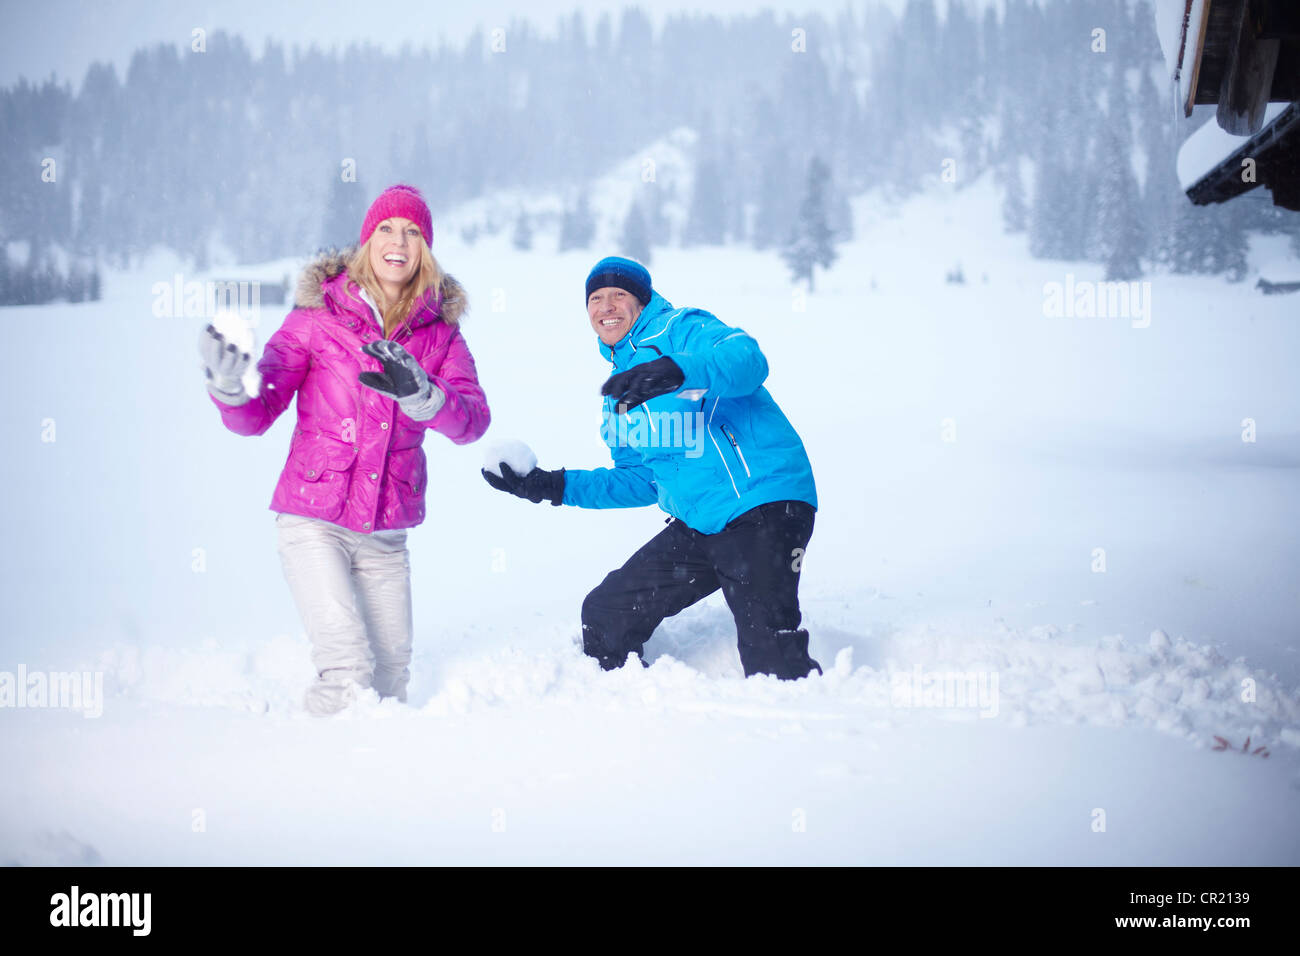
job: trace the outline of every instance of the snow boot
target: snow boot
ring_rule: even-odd
[[[329,677],[327,672],[305,691],[303,702],[304,709],[313,716],[324,717],[336,714],[344,710],[357,699],[359,691],[363,689],[358,682],[351,678]]]

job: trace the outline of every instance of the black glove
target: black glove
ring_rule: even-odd
[[[388,339],[378,339],[362,346],[362,351],[383,362],[384,372],[361,372],[357,378],[361,384],[399,400],[418,394],[428,382],[428,377],[416,359],[400,345]]]
[[[536,467],[523,476],[518,475],[504,462],[500,462],[501,477],[483,469],[482,473],[485,479],[493,488],[510,493],[535,503],[549,500],[552,505],[561,505],[565,486],[565,470],[546,471]]]
[[[638,365],[610,377],[602,386],[601,395],[614,396],[618,412],[625,412],[655,397],[677,390],[684,382],[684,371],[669,357],[665,356],[658,359]]]

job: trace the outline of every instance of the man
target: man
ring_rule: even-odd
[[[500,476],[483,471],[488,484],[526,499],[591,508],[634,507],[656,503],[671,516],[668,525],[588,595],[582,607],[583,647],[607,670],[622,666],[630,653],[639,653],[659,623],[721,588],[736,622],[739,653],[746,677],[761,672],[792,680],[822,669],[808,654],[809,633],[801,628],[797,592],[802,558],[812,532],[817,501],[811,467],[800,438],[762,384],[768,373],[767,362],[754,339],[701,309],[675,308],[652,288],[648,270],[632,260],[611,256],[598,262],[586,279],[587,311],[603,357],[612,362],[614,374],[604,383],[604,435],[616,467],[585,470],[534,470],[520,476],[502,462]]]

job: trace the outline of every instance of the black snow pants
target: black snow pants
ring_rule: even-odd
[[[813,531],[815,508],[802,501],[778,501],[758,506],[738,516],[715,534],[701,534],[675,518],[587,596],[581,609],[584,652],[598,659],[606,671],[624,665],[630,652],[639,653],[659,623],[721,588],[736,622],[739,656],[746,676],[764,673],[791,680],[822,669],[808,654],[809,632],[799,628],[801,620],[797,591],[803,554]]]

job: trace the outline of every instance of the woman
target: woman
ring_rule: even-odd
[[[297,421],[287,461],[269,507],[277,513],[278,547],[287,581],[312,644],[318,678],[305,695],[306,710],[320,716],[343,710],[362,687],[405,702],[412,643],[412,617],[406,530],[425,518],[426,460],[420,444],[429,428],[460,445],[478,440],[489,426],[490,414],[471,355],[457,325],[467,306],[463,287],[442,270],[430,251],[432,228],[430,211],[416,188],[395,184],[378,197],[367,212],[356,250],[325,253],[307,267],[299,281],[294,308],[268,342],[259,364],[261,386],[251,398],[240,383],[250,359],[209,325],[199,340],[211,395],[227,428],[240,435],[264,434],[298,392]]]

